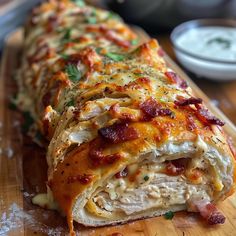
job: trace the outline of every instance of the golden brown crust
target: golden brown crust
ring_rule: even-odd
[[[30,111],[42,132],[50,143],[48,148],[49,180],[49,185],[55,199],[63,211],[68,217],[71,225],[73,206],[83,192],[109,178],[127,166],[140,161],[143,153],[150,153],[153,149],[160,150],[170,144],[181,145],[185,143],[196,145],[196,152],[205,149],[197,145],[199,138],[209,152],[210,148],[217,150],[217,155],[224,159],[216,163],[220,166],[223,162],[235,164],[234,158],[227,142],[222,128],[223,122],[212,115],[205,107],[201,99],[195,98],[187,83],[167,67],[162,57],[157,53],[160,49],[156,40],[152,39],[146,43],[139,45],[137,36],[118,18],[105,11],[86,6],[81,7],[68,0],[58,1],[49,1],[36,8],[27,27],[25,47],[19,85],[25,109]],[[209,183],[217,182],[213,192],[221,198],[230,191],[224,187],[224,183],[218,184],[220,170],[217,171],[216,178]],[[201,170],[196,170],[184,176],[189,182],[200,185]],[[25,97],[32,100],[32,104],[24,102]],[[231,168],[226,174],[231,178]]]

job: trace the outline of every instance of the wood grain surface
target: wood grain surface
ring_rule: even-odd
[[[22,31],[18,30],[8,38],[4,52],[1,66],[0,83],[0,140],[1,144],[0,165],[0,235],[32,235],[66,235],[67,229],[65,219],[56,212],[41,209],[31,204],[31,197],[38,192],[45,192],[45,186],[47,166],[45,159],[45,151],[34,144],[27,138],[22,136],[20,132],[20,121],[21,117],[19,113],[9,109],[8,105],[10,97],[16,89],[14,80],[12,78],[20,60],[20,53],[22,41]],[[176,213],[172,220],[167,220],[163,217],[156,217],[151,219],[135,221],[128,224],[113,227],[91,228],[86,228],[76,224],[77,234],[82,236],[93,235],[110,236],[114,233],[119,233],[124,236],[182,236],[197,236],[201,235],[214,236],[229,236],[236,235],[236,218],[235,214],[236,202],[236,196],[234,195],[223,202],[219,204],[219,209],[223,212],[227,219],[225,224],[221,226],[215,226],[209,227],[202,221],[198,214],[182,212]],[[195,92],[196,96],[202,97],[212,112],[227,123],[225,127],[226,132],[232,136],[233,139],[236,143],[236,134],[235,127],[224,114],[214,107],[208,98],[166,54],[165,58],[170,67],[174,69],[182,78],[186,79]],[[135,29],[145,41],[148,37],[142,31]]]

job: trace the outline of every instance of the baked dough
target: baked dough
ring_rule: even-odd
[[[141,40],[114,13],[84,5],[79,1],[55,1],[51,0],[34,9],[26,28],[22,65],[18,76],[19,89],[18,106],[25,111],[29,111],[35,122],[34,130],[36,126],[46,139],[48,168],[48,198],[58,210],[67,216],[71,234],[73,234],[73,220],[88,226],[98,226],[122,223],[132,220],[161,215],[169,211],[189,210],[202,212],[205,206],[223,199],[233,192],[235,177],[235,161],[222,128],[224,123],[212,115],[199,98],[195,98],[191,88],[174,72],[168,68],[162,56],[163,53],[156,40],[152,39],[148,42],[141,44]],[[223,223],[223,218],[216,218],[211,214],[207,218],[210,223]],[[41,203],[34,198],[35,203]]]

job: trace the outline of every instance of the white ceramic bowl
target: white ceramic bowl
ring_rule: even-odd
[[[179,25],[172,31],[171,35],[171,39],[174,49],[176,56],[179,61],[185,68],[199,76],[208,78],[213,80],[222,81],[236,80],[236,61],[227,61],[214,58],[209,59],[205,57],[197,55],[182,47],[179,47],[176,42],[180,35],[184,36],[187,31],[194,28],[207,26],[236,27],[236,20],[212,19],[203,19],[197,20],[189,21]]]

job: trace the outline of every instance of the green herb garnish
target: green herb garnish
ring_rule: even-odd
[[[96,24],[97,23],[97,19],[96,15],[97,17],[96,11],[94,8],[93,10],[89,16],[88,15],[86,19],[87,23],[92,24]]]
[[[135,46],[136,45],[138,44],[139,40],[138,39],[135,39],[131,40],[131,45]]]
[[[70,107],[71,106],[75,106],[75,101],[74,100],[70,100],[67,104],[66,102],[66,106]]]
[[[69,55],[67,55],[63,53],[60,54],[60,55],[64,60],[68,60],[69,59]]]
[[[160,97],[160,101],[163,102],[167,102],[167,99],[166,99],[162,97],[161,99]]]
[[[230,40],[219,37],[215,37],[217,38],[210,39],[207,43],[208,44],[217,43],[222,45],[224,49],[230,48],[231,42]]]
[[[65,32],[62,38],[62,42],[64,43],[68,43],[71,39],[71,35],[72,29],[71,28],[67,28],[64,32]]]
[[[102,49],[103,48],[99,47],[94,50],[99,54],[101,53]]]
[[[174,217],[174,213],[171,211],[169,211],[164,214],[164,218],[170,220]]]
[[[72,64],[68,64],[70,65],[67,65],[65,71],[67,74],[70,80],[75,83],[79,81],[80,80],[82,76],[81,71],[77,68],[78,67]]]
[[[120,19],[120,16],[117,14],[113,12],[109,12],[107,16],[107,19]]]
[[[80,7],[84,7],[86,5],[84,1],[82,0],[72,0],[72,2],[73,2]]]
[[[96,24],[97,23],[97,19],[96,16],[91,16],[87,18],[87,22],[90,24]]]
[[[146,181],[150,180],[149,179],[149,176],[146,175],[146,177],[145,175],[143,179]]]
[[[106,56],[115,61],[121,61],[125,59],[125,55],[115,53],[109,52],[105,54],[107,55]]]
[[[142,73],[134,72],[134,75],[138,77],[143,76],[143,74]]]

